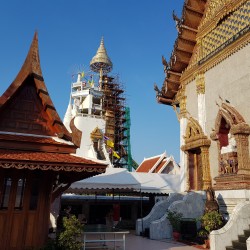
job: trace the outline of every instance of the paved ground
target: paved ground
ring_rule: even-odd
[[[197,248],[185,245],[181,243],[169,240],[160,241],[158,240],[151,240],[147,238],[139,236],[137,236],[133,234],[129,234],[126,238],[126,250],[183,250],[197,250]]]
[[[197,248],[190,246],[182,244],[182,243],[170,240],[151,240],[145,237],[140,236],[136,236],[132,230],[131,233],[127,235],[126,236],[126,250],[198,250]],[[96,248],[94,249],[100,250],[109,249],[109,250],[113,249],[114,250],[114,246],[113,243],[107,243],[106,247],[102,248]],[[121,244],[117,243],[117,245],[116,250],[123,250],[123,248]]]

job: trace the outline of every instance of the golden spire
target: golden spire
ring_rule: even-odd
[[[104,45],[104,40],[102,36],[101,42],[96,54],[92,59],[90,63],[90,68],[95,72],[100,72],[107,73],[111,71],[113,66],[113,65],[107,54],[107,52]]]

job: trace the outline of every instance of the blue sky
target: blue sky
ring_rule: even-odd
[[[127,104],[130,108],[131,118],[131,142],[133,158],[139,163],[146,157],[158,155],[165,151],[179,162],[179,123],[173,110],[170,106],[161,105],[156,102],[155,93],[153,86],[155,82],[161,88],[165,77],[161,60],[162,54],[169,60],[177,34],[172,15],[173,9],[180,17],[184,0],[55,0],[51,1],[45,0],[27,1],[11,0],[2,2],[0,10],[0,30],[1,34],[0,49],[0,94],[2,94],[15,78],[25,59],[35,31],[38,30],[40,59],[43,75],[52,100],[62,120],[69,101],[71,74],[80,66],[88,67],[90,61],[97,51],[102,35],[109,56],[113,63],[113,73],[120,75],[120,80],[125,87]]]

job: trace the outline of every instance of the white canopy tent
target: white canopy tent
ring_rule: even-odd
[[[123,192],[129,191],[145,193],[166,194],[180,191],[180,175],[174,175],[153,173],[149,173],[129,172],[125,169],[108,167],[105,173],[92,177],[73,183],[65,193],[74,193],[78,194],[85,193],[89,193],[109,191],[116,191]]]
[[[135,172],[129,173],[136,178],[140,184],[140,190],[136,188],[135,190],[140,191],[143,193],[149,193],[166,194],[180,191],[180,175],[167,174],[149,173]]]
[[[110,191],[119,189],[120,191],[131,190],[139,189],[140,187],[140,183],[131,175],[129,173],[126,169],[108,167],[105,173],[85,179],[81,181],[78,181],[72,184],[66,192],[75,193],[97,192],[99,192]]]

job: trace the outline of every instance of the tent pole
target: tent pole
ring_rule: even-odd
[[[143,219],[142,215],[143,217],[142,212],[142,193],[140,188],[140,202],[141,200],[140,204],[141,216],[141,217],[142,233],[141,231],[142,235],[144,234],[143,229],[144,231],[143,226]]]

